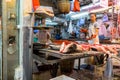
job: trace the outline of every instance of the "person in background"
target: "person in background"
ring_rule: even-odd
[[[120,24],[119,22],[118,29],[118,36],[120,39]]]
[[[99,38],[100,40],[104,40],[106,38],[107,39],[111,39],[111,40],[116,38],[117,37],[116,33],[117,35],[117,29],[115,25],[114,25],[112,21],[103,21],[103,24],[100,25],[99,34]]]
[[[117,36],[117,28],[112,20],[111,21],[105,22],[104,23],[104,24],[106,28],[106,37],[105,35],[106,38],[111,40],[116,38]]]
[[[51,35],[50,32],[47,32],[47,38],[46,45],[48,45],[52,43],[51,39]]]
[[[108,17],[108,13],[105,11],[102,18],[100,20],[101,20],[101,22],[98,22],[100,24],[100,29],[99,29],[99,40],[103,40],[107,38],[107,39],[110,39],[111,35],[110,35],[110,31],[111,29],[110,29],[110,26],[111,26],[110,22]],[[101,23],[101,24],[100,23]]]
[[[111,28],[111,40],[118,38],[117,37],[117,26],[113,25]]]
[[[111,22],[104,22],[104,24],[106,28],[106,33],[105,37],[108,39],[111,39],[111,30],[112,24],[109,23]]]
[[[91,13],[90,16],[90,23],[88,29],[87,33],[88,31],[88,36],[85,38],[87,39],[89,44],[99,44],[99,36],[98,38],[99,34],[99,26],[96,20],[96,14],[95,13]],[[93,56],[95,57],[90,57],[85,59],[85,62],[88,64],[95,64],[96,62],[95,63],[96,59],[97,56]]]
[[[88,36],[85,38],[88,40],[89,44],[99,44],[99,36],[98,38],[99,30],[99,26],[96,20],[96,14],[95,13],[91,13],[90,15],[90,19],[91,21],[89,25],[88,32]]]
[[[42,17],[40,26],[42,27],[46,27],[46,20],[47,19],[43,18]]]
[[[104,40],[106,35],[107,34],[105,25],[104,25],[102,20],[101,19],[96,21],[98,22],[100,27],[99,28],[99,40]]]

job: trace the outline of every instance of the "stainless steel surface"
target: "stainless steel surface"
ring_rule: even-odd
[[[75,59],[76,59],[88,57],[98,55],[104,54],[101,52],[90,51],[81,53],[82,52],[75,52],[72,54],[65,54],[61,53],[58,51],[47,49],[41,49],[40,48],[39,53],[38,55],[34,54],[32,55],[34,55],[34,59],[38,59],[40,61],[45,64],[50,64],[57,63],[63,60],[70,59],[68,60]],[[46,59],[50,56],[52,56],[57,58],[58,59],[50,60]],[[40,54],[44,55],[44,57],[39,55],[42,55]]]
[[[2,80],[2,31],[0,29],[0,80]],[[1,25],[0,24],[0,26],[1,26]]]
[[[72,58],[77,57],[84,57],[97,55],[102,54],[102,52],[90,51],[80,52],[76,52],[78,51],[71,53],[73,54],[68,54],[60,53],[59,51],[48,49],[40,49],[39,51],[40,53],[49,54],[49,55],[57,57],[63,59],[69,57],[69,58],[72,57],[70,58],[74,57]]]
[[[24,48],[23,53],[23,67],[24,71],[23,69],[24,73],[24,80],[32,80],[32,46],[31,42],[32,38],[31,40],[30,37],[31,33],[30,35],[30,29],[28,27],[24,27],[23,30],[23,36],[24,34],[23,38],[24,40],[23,41],[24,45],[22,46],[24,47],[23,50]],[[30,46],[31,46],[31,47],[30,48]]]
[[[3,61],[2,66],[3,64],[2,71],[2,80],[7,80],[7,69],[6,71],[7,67],[7,50],[5,50],[7,47],[7,43],[6,45],[7,41],[7,25],[6,27],[7,21],[6,23],[7,20],[6,15],[7,17],[7,12],[6,5],[7,5],[5,0],[2,0],[2,6],[4,6],[2,9],[2,19],[3,17],[2,22],[3,20],[2,25],[3,27],[4,25],[3,30],[3,36],[4,34],[3,39],[3,55],[4,53],[3,57]]]

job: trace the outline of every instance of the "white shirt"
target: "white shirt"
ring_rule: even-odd
[[[88,36],[90,37],[95,34],[96,34],[96,29],[99,28],[98,23],[96,22],[92,23],[90,23],[89,26],[88,34],[90,34]],[[90,40],[88,40],[89,44],[99,44],[99,38],[97,33],[96,37]]]
[[[111,38],[111,30],[112,26],[110,26],[106,29],[107,33],[106,37]]]

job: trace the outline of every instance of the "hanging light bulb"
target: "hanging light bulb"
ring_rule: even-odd
[[[11,2],[11,0],[6,0],[6,2]]]

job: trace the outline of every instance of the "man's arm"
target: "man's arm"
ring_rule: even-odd
[[[95,30],[95,34],[92,35],[92,38],[94,38],[98,35],[99,31],[99,28],[96,28]]]
[[[97,22],[94,26],[95,28],[95,33],[93,30],[93,35],[90,37],[86,39],[89,40],[91,39],[96,38],[96,37],[99,33],[99,26]]]
[[[95,38],[99,33],[99,26],[97,22],[96,23],[94,26],[95,28],[95,32],[92,36],[92,38]]]

